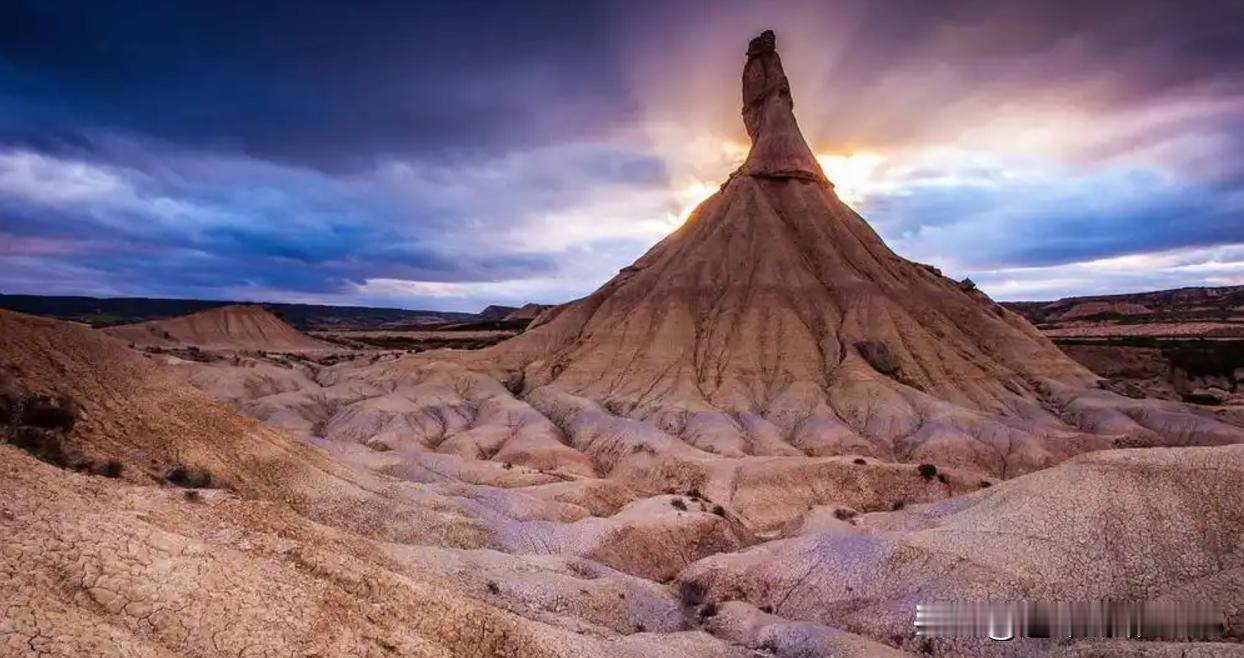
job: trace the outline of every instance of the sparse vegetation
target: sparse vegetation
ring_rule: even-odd
[[[712,513],[723,518],[727,516],[725,508],[719,504],[715,504],[712,509]]]
[[[55,398],[45,395],[36,395],[23,398],[18,395],[6,393],[0,395],[0,426],[0,439],[22,449],[40,461],[62,468],[71,469],[81,473],[111,478],[121,478],[125,467],[119,460],[113,459],[98,462],[67,447],[65,439],[77,423],[79,413],[73,401],[67,398]]]
[[[901,365],[899,361],[886,344],[876,341],[862,341],[856,343],[855,347],[862,358],[878,372],[885,375],[895,375],[900,369]]]
[[[709,602],[704,604],[700,609],[699,614],[702,619],[714,617],[718,614],[719,610],[718,605],[714,602]]]
[[[774,610],[772,605],[768,604],[763,605],[758,608],[763,612],[767,614],[772,614]]]
[[[205,488],[211,488],[213,483],[213,478],[209,471],[203,470],[198,470],[182,466],[178,466],[170,470],[165,476],[165,480],[168,484],[184,488],[200,489]]]
[[[866,465],[867,463],[865,459],[861,458],[855,458],[853,461],[854,464],[859,465]]]
[[[980,487],[983,488],[987,488],[993,485],[992,484],[992,483],[988,481],[984,480],[983,479],[980,483]]]
[[[66,432],[72,431],[77,419],[77,412],[67,400],[55,401],[46,396],[35,396],[27,400],[22,409],[20,420],[22,424],[42,429],[53,430],[60,430]]]
[[[857,513],[852,510],[844,508],[839,508],[834,510],[834,516],[837,520],[844,521],[850,521],[856,517]]]
[[[499,586],[496,582],[492,580],[488,580],[486,583],[486,587],[489,593],[496,595],[500,594],[500,590]]]
[[[25,451],[41,461],[60,467],[66,467],[69,463],[60,435],[44,429],[22,426],[12,431],[9,442]]]
[[[631,447],[631,454],[645,453],[651,455],[656,455],[655,449],[645,443],[637,443]],[[670,494],[674,491],[670,490]]]
[[[938,473],[937,467],[935,465],[927,463],[923,463],[918,466],[918,471],[921,477],[922,477],[926,480],[932,480]]]
[[[678,510],[682,511],[686,511],[687,507],[685,501],[681,498],[675,498],[670,501],[671,506]]]
[[[904,500],[898,500],[893,502],[891,507],[891,511],[898,511],[904,509],[906,504]]]
[[[641,623],[637,623],[635,626],[635,631],[640,633],[645,632],[646,632],[646,627],[645,625]]]
[[[604,403],[605,408],[613,415],[618,416],[624,416],[629,410],[631,405],[624,401],[620,400],[606,400]]]
[[[120,478],[123,472],[123,464],[117,460],[113,459],[101,464],[96,465],[93,471],[95,474],[110,478]]]
[[[193,503],[201,502],[202,498],[202,495],[200,491],[196,489],[191,489],[184,491],[183,495],[186,501]]]
[[[0,393],[0,424],[6,424],[12,421],[16,416],[17,410],[19,406],[19,401],[14,397],[6,393]]]
[[[521,394],[525,385],[525,373],[520,370],[508,373],[502,382],[507,391],[516,397]]]
[[[148,346],[141,349],[144,353],[154,355],[170,355],[184,360],[205,363],[210,363],[222,360],[222,357],[211,352],[203,351],[196,347],[170,347]],[[280,362],[274,361],[276,365],[286,366],[288,365]]]
[[[707,594],[707,587],[702,583],[695,580],[689,580],[681,583],[679,587],[679,597],[684,606],[691,607],[703,603]]]

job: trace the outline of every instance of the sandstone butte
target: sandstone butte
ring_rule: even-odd
[[[770,31],[751,41],[743,76],[743,120],[753,144],[743,165],[673,233],[591,295],[547,312],[526,333],[477,355],[480,361],[506,369],[539,397],[602,405],[615,414],[643,421],[700,449],[727,456],[775,453],[819,455],[859,452],[894,461],[932,461],[982,469],[1003,477],[1048,466],[1078,452],[1122,445],[1218,444],[1240,441],[1240,431],[1175,405],[1141,404],[1097,390],[1097,377],[1070,359],[1024,319],[992,302],[983,292],[894,254],[859,215],[837,198],[801,134],[793,113],[794,102]]]

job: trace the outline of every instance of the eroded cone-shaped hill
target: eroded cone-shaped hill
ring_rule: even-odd
[[[835,196],[795,125],[789,90],[770,32],[752,41],[744,76],[745,121],[755,143],[747,160],[722,188],[695,211],[686,224],[589,297],[564,308],[556,318],[499,350],[543,359],[536,372],[543,379],[592,398],[616,400],[646,408],[716,408],[735,412],[801,410],[824,403],[851,406],[849,388],[868,383],[884,389],[908,388],[973,409],[1002,410],[1035,391],[1040,377],[1085,384],[1092,376],[1060,352],[1027,323],[929,269],[894,255],[864,220]]]
[[[195,347],[214,350],[229,350],[292,351],[333,349],[334,346],[301,333],[263,307],[251,305],[232,305],[207,310],[181,317],[115,327],[104,330],[109,334],[138,346],[179,347]]]
[[[951,461],[976,461],[1013,453],[1026,470],[1090,448],[1103,447],[1100,436],[1099,400],[1084,414],[1068,413],[1067,391],[1091,388],[1097,377],[1064,355],[1025,320],[996,304],[970,285],[955,283],[933,268],[897,257],[860,216],[837,197],[800,133],[771,31],[750,42],[743,78],[743,118],[753,143],[747,161],[681,227],[593,294],[549,312],[528,332],[487,352],[487,359],[522,374],[527,391],[543,387],[601,403],[615,413],[650,420],[694,445],[724,454],[748,454],[757,437],[774,435],[809,454],[862,451],[905,460],[929,453]],[[1165,429],[1125,411],[1132,425],[1121,422],[1105,433],[1159,443]],[[1191,439],[1219,443],[1236,430],[1219,428],[1221,434]],[[1188,417],[1192,435],[1205,430],[1200,418]],[[1034,442],[1037,433],[1057,434],[1057,442]]]

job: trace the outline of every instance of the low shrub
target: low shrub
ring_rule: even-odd
[[[20,404],[17,398],[5,393],[0,393],[0,424],[7,424],[16,418]]]
[[[707,587],[699,581],[693,580],[689,580],[681,583],[679,587],[679,597],[681,602],[686,606],[695,606],[703,603],[707,594]]]
[[[686,504],[682,498],[675,498],[670,501],[671,506],[678,510],[683,511],[687,510]]]
[[[918,473],[926,480],[932,480],[938,473],[937,467],[934,464],[923,463],[918,466]]]
[[[123,471],[123,464],[119,461],[114,459],[94,466],[93,472],[98,475],[110,478],[120,478]]]
[[[67,432],[72,431],[77,419],[77,411],[66,401],[55,401],[45,396],[37,396],[27,400],[22,411],[21,418],[22,424],[42,429],[57,429]]]
[[[714,602],[708,602],[701,607],[700,612],[700,618],[710,618],[716,616],[719,611],[718,605]]]
[[[213,481],[212,475],[206,470],[196,470],[182,466],[178,466],[169,471],[165,477],[165,481],[172,485],[185,488],[211,488]]]
[[[19,427],[11,433],[9,442],[25,451],[37,459],[56,466],[66,467],[70,464],[60,436],[47,430],[34,427]]]
[[[886,344],[876,341],[862,341],[855,344],[858,354],[878,372],[885,375],[894,375],[901,369],[901,363]]]
[[[865,459],[861,458],[855,458],[853,461],[854,464],[859,465],[866,465],[867,463]]]

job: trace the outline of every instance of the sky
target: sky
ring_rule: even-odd
[[[775,29],[801,127],[841,197],[859,211],[900,255],[973,280],[998,300],[1031,300],[1198,285],[1244,284],[1244,1],[1001,0],[550,2],[74,2],[10,0],[0,4],[0,292],[357,304],[469,311],[491,304],[560,303],[589,293],[679,225],[740,164],[748,145],[740,117],[740,79],[747,41],[764,29]]]

